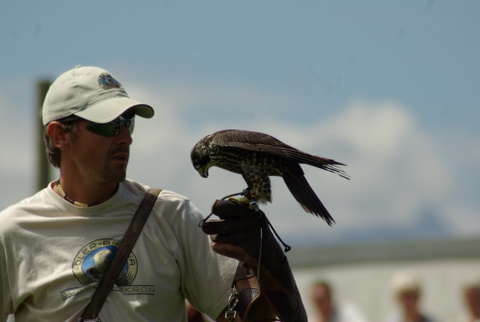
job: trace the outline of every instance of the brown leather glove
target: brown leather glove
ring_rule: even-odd
[[[212,213],[218,216],[220,220],[210,220],[203,222],[201,226],[203,231],[211,236],[213,250],[220,254],[237,259],[241,262],[236,277],[237,287],[246,279],[238,278],[239,272],[243,272],[247,279],[256,274],[260,290],[261,297],[268,302],[275,313],[282,321],[296,322],[307,321],[306,313],[286,256],[272,234],[264,213],[250,209],[248,205],[231,199],[229,200],[217,200],[212,207]],[[240,312],[244,320],[252,321],[254,317],[244,316]],[[238,290],[241,299],[241,290]],[[249,312],[242,312],[248,315]]]

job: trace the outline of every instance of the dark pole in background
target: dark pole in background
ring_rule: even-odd
[[[50,81],[42,80],[37,82],[37,105],[36,109],[37,137],[37,180],[36,191],[40,190],[46,187],[50,180],[50,165],[47,158],[44,142],[44,127],[42,121],[42,107],[44,99],[51,83]]]

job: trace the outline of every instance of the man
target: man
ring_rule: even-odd
[[[90,300],[95,289],[112,259],[121,240],[148,188],[134,181],[125,179],[136,116],[151,118],[155,114],[152,107],[129,98],[122,86],[112,74],[102,68],[77,66],[58,77],[48,91],[43,107],[43,120],[47,152],[50,162],[59,169],[59,178],[31,197],[11,206],[0,213],[0,319],[4,322],[8,314],[14,314],[17,321],[77,321]],[[240,296],[240,317],[273,317],[273,312],[263,299],[276,300],[275,296],[292,301],[294,314],[303,314],[303,308],[287,262],[268,233],[263,238],[276,256],[268,258],[270,265],[257,265],[258,244],[244,244],[259,239],[251,233],[260,231],[264,224],[247,206],[231,201],[217,201],[214,206],[215,213],[223,219],[204,223],[203,230],[212,236],[214,251],[238,260],[219,255],[210,249],[208,238],[198,226],[202,218],[198,210],[187,198],[168,190],[162,190],[138,239],[98,317],[103,321],[186,321],[185,299],[197,309],[220,321],[227,321],[224,313],[239,260],[243,261],[238,270],[236,280],[247,281],[252,268],[264,274],[260,280],[262,295],[259,299],[242,296],[242,288],[236,286]],[[239,222],[247,224],[249,231],[238,231]],[[290,284],[283,282],[285,275]]]
[[[465,311],[462,315],[458,317],[457,322],[480,322],[480,283],[475,279],[474,281],[470,281],[462,286],[462,299],[464,303],[465,307]]]
[[[314,306],[318,314],[318,318],[312,321],[319,322],[364,322],[365,319],[355,306],[349,305],[337,305],[334,299],[333,289],[329,282],[325,281],[318,281],[313,284],[312,291],[312,298]]]
[[[422,289],[420,281],[416,275],[410,272],[397,272],[392,279],[392,284],[394,295],[398,305],[398,311],[390,315],[386,320],[386,322],[433,322],[434,320],[422,311],[420,304],[422,293]]]

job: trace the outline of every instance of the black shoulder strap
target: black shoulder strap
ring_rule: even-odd
[[[117,251],[115,256],[96,289],[92,299],[84,311],[79,321],[85,321],[90,320],[97,321],[98,314],[102,308],[103,304],[111,290],[122,269],[124,264],[130,253],[154,205],[161,190],[159,189],[150,189],[146,194],[135,214],[125,235]]]

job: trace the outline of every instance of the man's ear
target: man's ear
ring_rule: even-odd
[[[50,139],[55,145],[57,147],[62,150],[66,148],[68,146],[68,142],[67,133],[63,130],[62,125],[60,122],[56,121],[51,121],[47,126],[47,134],[50,138]]]

